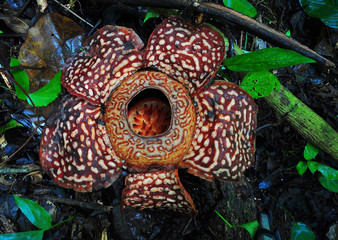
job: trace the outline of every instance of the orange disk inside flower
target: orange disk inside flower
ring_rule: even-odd
[[[183,159],[191,144],[196,120],[194,105],[187,91],[183,85],[171,79],[163,73],[150,71],[144,71],[134,74],[122,83],[120,87],[115,90],[107,106],[105,120],[108,132],[114,151],[123,159],[132,170],[139,171],[145,171],[151,168],[164,169],[170,169]]]

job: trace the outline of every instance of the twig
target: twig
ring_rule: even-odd
[[[1,168],[0,169],[0,174],[24,174],[33,172],[38,170],[42,170],[40,166],[34,165],[25,165],[23,166],[8,166]]]
[[[2,33],[1,35],[0,33],[0,38],[5,38],[16,37],[25,38],[26,36],[26,34],[19,33],[15,33],[11,34]]]
[[[76,17],[82,21],[86,24],[90,26],[92,29],[94,26],[78,15],[72,11],[62,4],[56,0],[52,0],[58,4],[64,9]]]
[[[34,130],[30,135],[28,139],[8,158],[4,160],[0,163],[0,167],[4,165],[5,164],[23,148],[33,137],[37,130],[39,125],[40,125],[40,118],[38,115],[38,122]],[[34,108],[36,107],[33,101],[25,89],[9,74],[5,71],[0,69],[0,74],[4,76],[5,76],[10,79],[21,89],[31,102]]]
[[[93,203],[76,200],[65,198],[55,197],[48,195],[36,195],[32,196],[29,196],[36,199],[50,200],[51,201],[65,204],[79,207],[97,211],[110,212],[113,208],[115,206],[110,206],[102,205],[97,203]]]
[[[293,39],[269,27],[268,26],[240,13],[221,5],[210,2],[194,2],[195,11],[208,14],[239,26],[251,33],[256,35],[261,38],[268,41],[274,45],[293,50],[307,57],[311,58],[324,65],[331,68],[335,68],[335,64],[312,50]],[[188,7],[192,4],[192,1],[180,0],[167,0],[163,1],[155,0],[97,0],[98,2],[115,3],[120,3],[128,5],[135,5],[152,7],[169,8],[184,9]]]
[[[0,70],[9,70],[7,71],[12,70],[18,69],[21,70],[28,69],[37,70],[41,70],[45,68],[43,67],[27,66],[22,65],[18,65],[18,66],[9,67],[5,68],[1,68],[0,66]]]

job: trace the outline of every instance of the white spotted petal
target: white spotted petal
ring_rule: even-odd
[[[226,81],[221,81],[217,80],[209,88],[199,93],[194,99],[196,103],[197,117],[195,137],[188,153],[180,164],[180,167],[187,168],[189,173],[211,181],[216,178],[220,180],[235,181],[241,180],[242,173],[254,162],[256,127],[256,118],[258,110],[257,106],[251,96],[234,84]]]
[[[86,101],[71,95],[66,95],[60,102],[56,111],[48,120],[41,138],[40,156],[41,164],[46,173],[58,184],[63,187],[85,192],[108,187],[114,182],[121,173],[122,162],[113,151],[107,134],[105,125],[103,121],[100,107],[93,105]]]
[[[91,37],[87,39],[80,50],[73,57],[68,58],[63,69],[61,80],[63,86],[72,94],[88,101],[95,105],[104,104],[108,98],[112,90],[118,86],[123,80],[137,71],[142,65],[142,57],[143,53],[141,50],[144,45],[142,41],[134,31],[128,28],[108,25],[95,32]]]

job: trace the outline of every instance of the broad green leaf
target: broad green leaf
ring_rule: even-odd
[[[306,172],[307,168],[307,163],[304,161],[299,161],[299,162],[296,167],[299,174],[302,175]]]
[[[319,163],[317,165],[317,170],[322,173],[322,174],[326,179],[330,181],[333,180],[338,180],[338,170],[335,170],[335,169],[323,164]]]
[[[148,19],[152,18],[156,18],[160,16],[160,14],[157,8],[149,8],[146,14],[143,22],[146,22]]]
[[[45,86],[33,93],[30,93],[29,95],[36,107],[45,106],[46,106],[57,98],[59,93],[61,92],[61,84],[60,80],[62,71],[59,71]],[[28,104],[32,105],[31,101],[27,98]]]
[[[315,236],[311,229],[306,225],[305,224],[300,222],[296,222],[295,224],[294,222],[291,231],[291,240],[314,240],[315,238]]]
[[[51,228],[51,217],[50,215],[45,209],[35,202],[31,200],[21,198],[15,195],[13,195],[16,203],[20,209],[29,220],[37,227],[44,230],[47,230]]]
[[[257,232],[259,225],[258,221],[256,220],[246,223],[240,225],[236,225],[234,226],[229,223],[219,212],[215,210],[216,214],[231,228],[238,228],[238,227],[246,229],[249,233],[252,239],[254,238],[256,232]]]
[[[307,143],[304,150],[304,157],[306,160],[310,160],[314,158],[318,154],[319,150],[317,147],[309,143]]]
[[[4,125],[0,127],[0,134],[4,132],[9,129],[12,129],[13,128],[22,126],[23,125],[19,123],[15,120],[13,119],[12,118],[9,122]]]
[[[309,15],[316,18],[320,18],[327,26],[338,29],[338,1],[336,0],[299,0],[300,3],[304,9],[305,12]]]
[[[249,72],[244,78],[239,87],[243,89],[247,92],[254,98],[259,98],[267,96],[275,89],[278,90],[279,88],[280,82],[279,82],[277,77],[271,73],[267,71],[262,71],[258,72]]]
[[[338,180],[327,180],[327,178],[325,178],[322,174],[319,178],[319,181],[323,187],[330,191],[337,193],[338,193]]]
[[[42,240],[43,236],[44,230],[37,230],[35,231],[31,231],[15,233],[0,234],[0,240]]]
[[[237,11],[241,13],[250,17],[255,17],[257,14],[257,12],[254,6],[251,5],[248,1],[244,0],[223,0],[224,5]]]
[[[280,48],[267,48],[265,49],[257,50],[250,53],[244,54],[227,59],[224,64],[229,69],[233,71],[245,72],[269,70],[294,65],[306,63],[314,63],[315,61],[302,55],[298,53],[293,51]]]
[[[19,69],[12,69],[11,72],[13,74],[14,78],[23,89],[28,93],[29,89],[29,80],[25,70]],[[16,83],[15,86],[15,90],[17,95],[19,99],[24,100],[26,100],[27,96],[26,95]],[[11,58],[10,65],[10,67],[14,67],[22,65],[21,64],[19,60],[15,58]]]
[[[324,177],[328,180],[338,180],[338,170],[336,170],[326,165],[319,163],[315,161],[308,161],[307,164],[311,172],[313,173],[316,171],[318,171],[322,173]]]

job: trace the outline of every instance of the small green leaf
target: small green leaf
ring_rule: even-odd
[[[23,89],[28,93],[29,89],[29,80],[27,75],[25,71],[21,69],[12,69],[11,72],[13,74],[14,78]],[[15,84],[15,90],[17,95],[19,99],[24,100],[26,100],[27,96],[26,95],[21,89],[20,87]],[[15,58],[11,58],[10,65],[10,67],[14,67],[22,65],[21,64],[19,60]]]
[[[50,214],[42,207],[40,205],[33,201],[28,199],[24,199],[19,197],[15,195],[13,195],[15,199],[15,201],[20,209],[29,220],[30,221],[37,227],[44,230],[47,230],[51,228],[51,222],[52,222]]]
[[[152,18],[156,18],[160,16],[160,14],[157,8],[149,8],[145,16],[144,21],[145,23],[148,19]]]
[[[219,212],[215,210],[216,214],[231,228],[238,228],[238,227],[246,229],[249,233],[252,239],[253,238],[254,238],[256,232],[257,232],[259,225],[258,221],[257,220],[239,225],[234,225],[236,226],[231,225]]]
[[[294,222],[291,231],[291,240],[314,240],[315,238],[315,236],[311,229],[306,225],[305,224],[300,222],[296,222],[295,224]]]
[[[4,125],[0,127],[0,134],[4,132],[9,129],[12,129],[13,128],[22,126],[23,125],[19,123],[15,120],[13,119],[12,118],[9,122]]]
[[[338,193],[338,180],[327,180],[327,178],[325,178],[322,174],[319,178],[319,181],[322,186],[328,190],[333,192]]]
[[[304,161],[299,161],[299,162],[296,167],[299,174],[302,175],[306,172],[307,168],[307,163]]]
[[[259,226],[259,224],[257,220],[255,220],[244,224],[233,226],[236,227],[241,227],[247,230],[249,233],[252,239],[254,238]]]
[[[258,98],[268,96],[274,89],[278,90],[279,88],[280,82],[279,82],[277,77],[271,73],[267,71],[263,71],[259,72],[249,72],[244,78],[239,87],[243,89],[247,92],[254,98]]]
[[[254,6],[251,5],[248,1],[244,0],[223,0],[223,2],[225,6],[233,9],[241,13],[250,17],[254,17],[257,15],[257,11]]]
[[[315,156],[319,153],[319,149],[315,146],[309,143],[307,143],[304,150],[304,157],[306,160],[310,160],[314,158],[315,158]]]
[[[326,165],[319,163],[315,161],[308,161],[307,164],[309,168],[312,173],[316,173],[314,172],[317,171],[321,172],[324,177],[328,180],[330,181],[333,180],[338,180],[338,171]]]
[[[233,71],[245,72],[269,70],[277,68],[285,67],[305,63],[311,63],[315,62],[315,61],[300,54],[296,52],[289,50],[278,48],[267,48],[265,49],[257,50],[250,53],[244,54],[227,59],[224,64],[229,69]]]
[[[43,236],[44,230],[37,230],[35,231],[31,231],[15,233],[0,234],[0,240],[42,240]]]
[[[320,18],[327,26],[338,29],[338,4],[337,0],[301,0],[299,1],[305,12],[309,15],[316,18]]]
[[[61,71],[59,71],[45,86],[33,93],[30,93],[29,95],[36,107],[45,106],[54,101],[58,96],[58,95],[61,91],[61,84],[60,80],[61,76]],[[31,101],[27,98],[29,104],[32,105]]]
[[[308,161],[307,164],[309,168],[309,169],[313,175],[318,169],[318,162],[314,161]]]
[[[291,37],[291,31],[289,30],[285,33],[287,35],[285,36]]]
[[[322,174],[326,179],[330,181],[333,180],[338,180],[338,170],[335,170],[335,169],[323,164],[319,163],[317,163],[317,170],[322,173]]]

